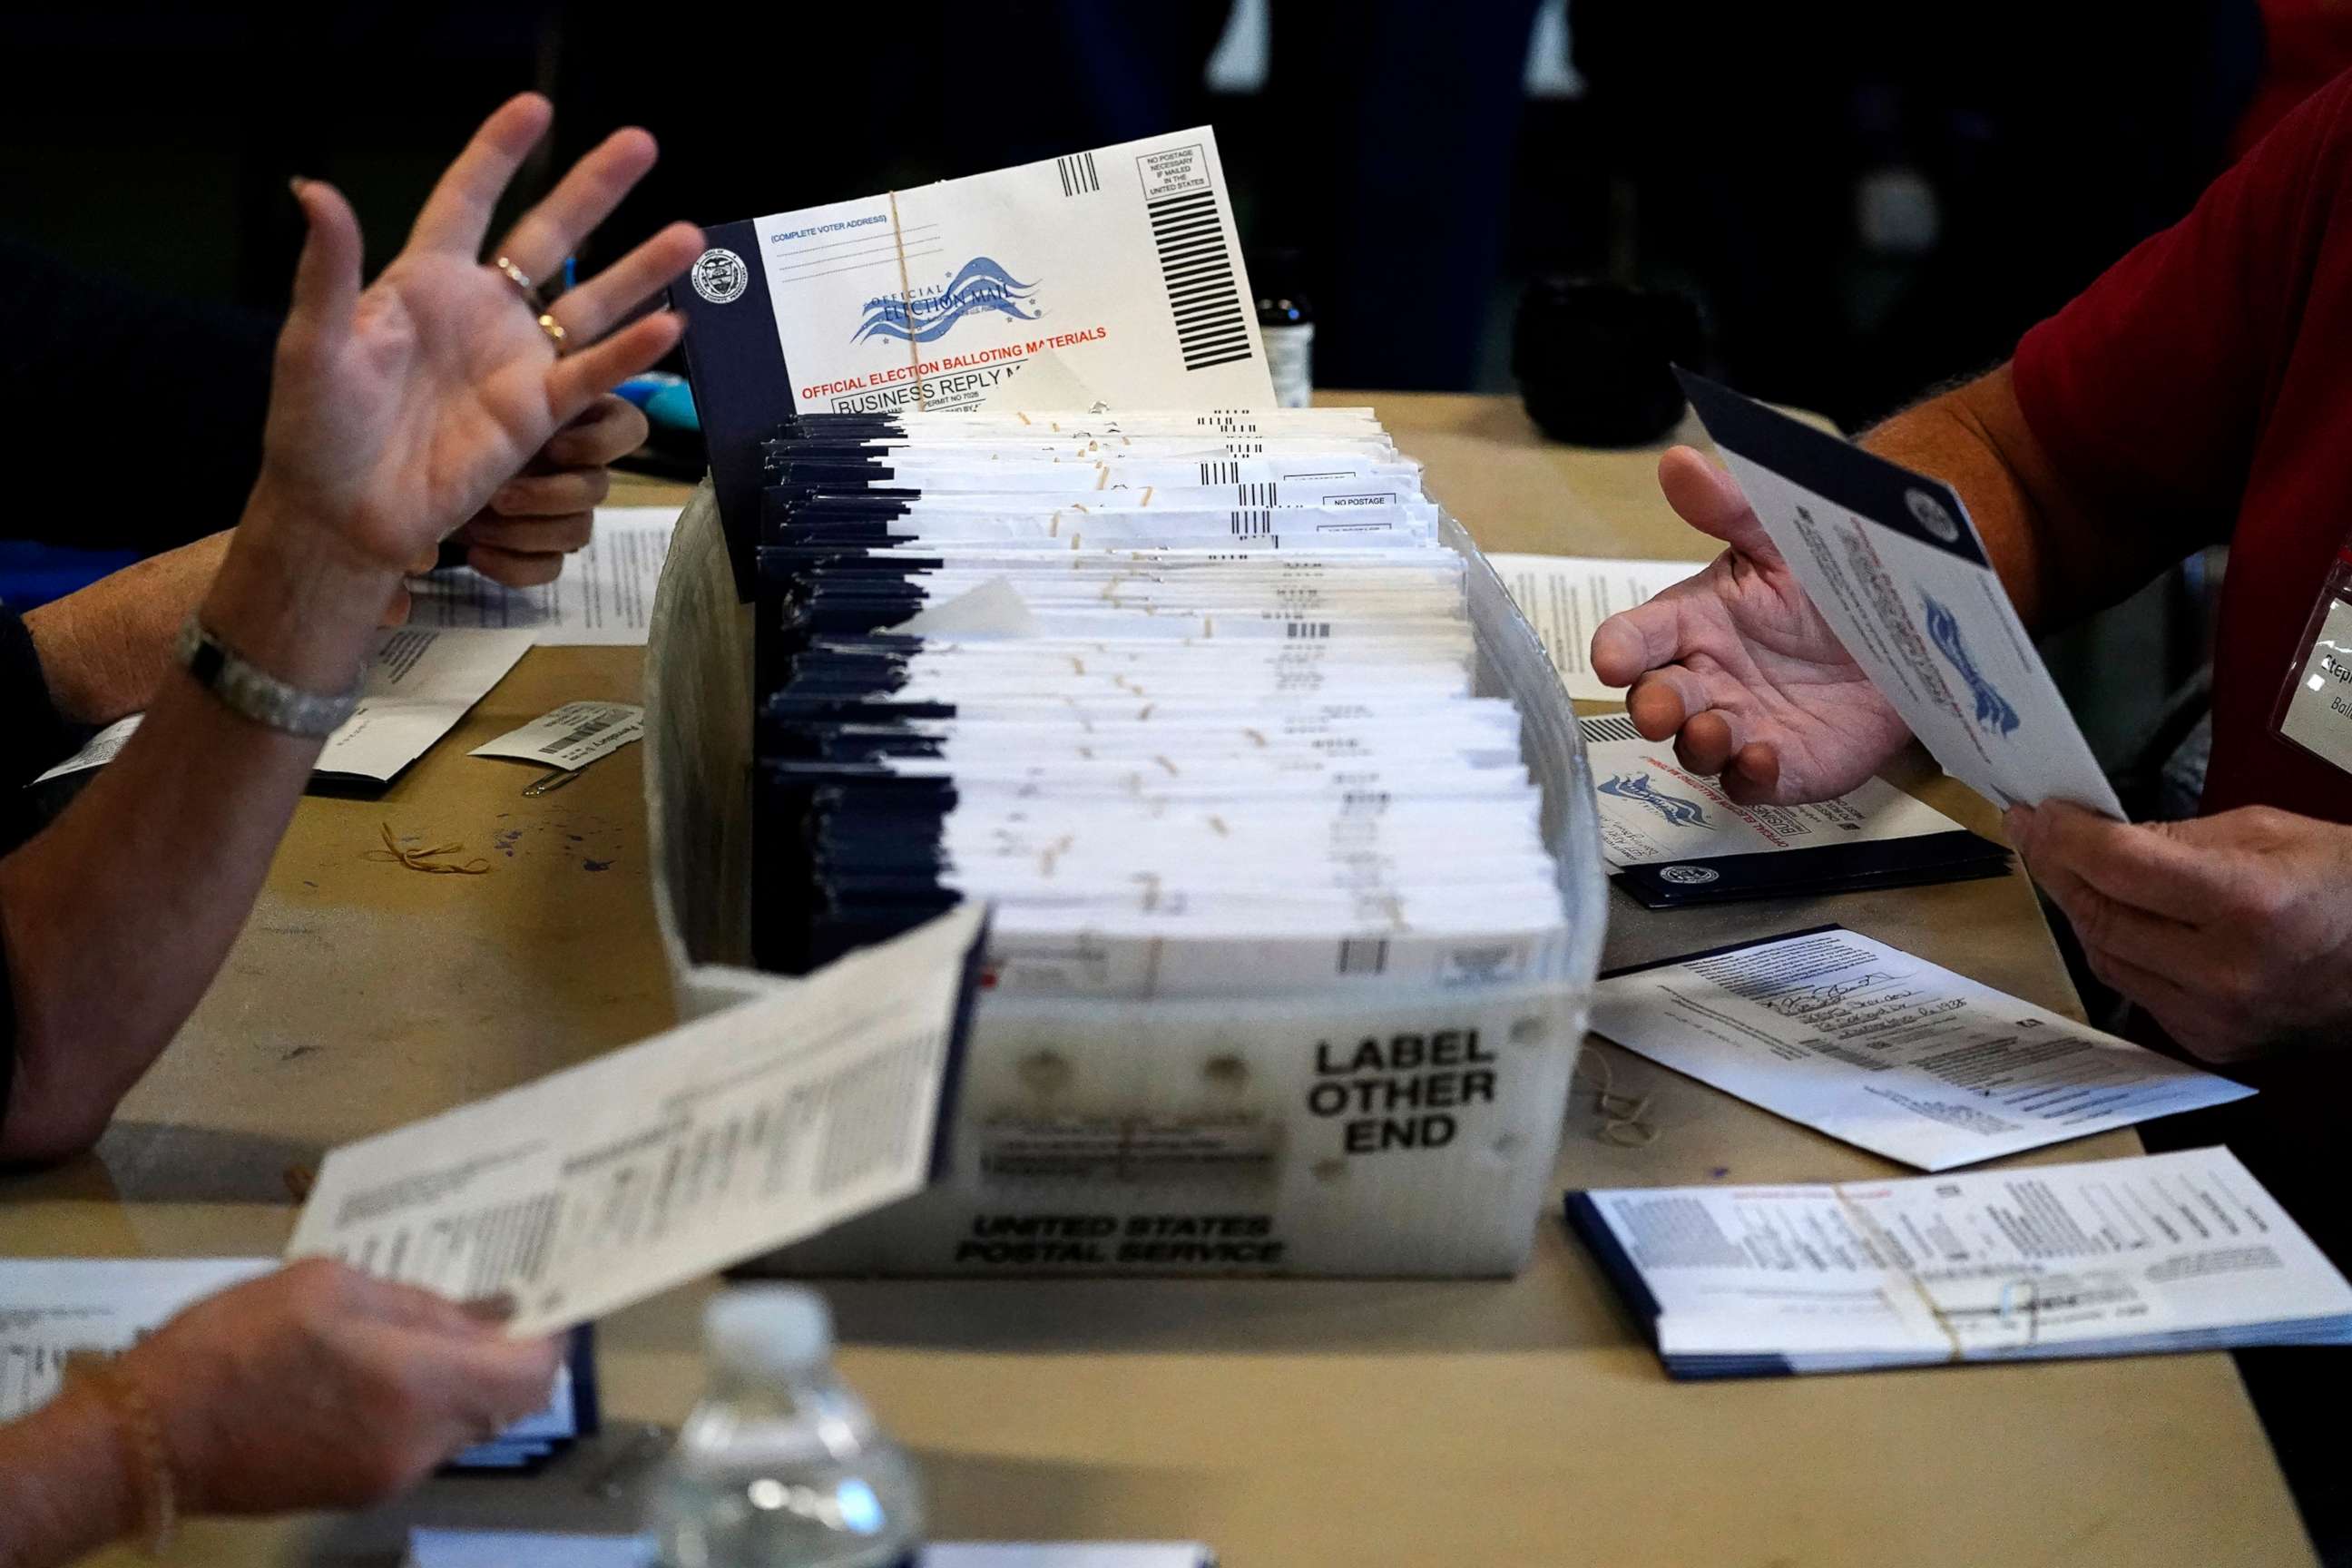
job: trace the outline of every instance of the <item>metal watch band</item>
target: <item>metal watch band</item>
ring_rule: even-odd
[[[182,626],[175,647],[176,660],[221,703],[237,715],[270,729],[299,737],[317,739],[329,736],[350,718],[361,697],[363,677],[341,694],[321,694],[293,686],[257,668],[219,641],[193,612]]]

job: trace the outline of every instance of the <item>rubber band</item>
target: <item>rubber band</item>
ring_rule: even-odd
[[[1914,1270],[1904,1269],[1901,1275],[1948,1342],[1950,1361],[1956,1363],[1965,1360],[1964,1347],[1960,1337],[1945,1310]],[[1885,1235],[1884,1229],[1869,1220],[1867,1215],[1848,1198],[1842,1184],[1832,1184],[1829,1190],[1846,1215],[1849,1224],[1860,1236]]]
[[[481,875],[492,869],[487,860],[479,858],[462,863],[436,861],[430,858],[462,853],[465,847],[461,842],[426,848],[406,849],[398,841],[387,822],[381,825],[384,848],[365,851],[362,858],[372,861],[399,864],[412,870],[431,874]]]
[[[928,410],[920,367],[917,324],[914,316],[910,279],[895,189],[888,194],[891,228],[902,288],[902,301],[906,311],[910,365],[919,413]]]
[[[1643,1148],[1656,1140],[1659,1129],[1644,1119],[1650,1108],[1651,1096],[1619,1095],[1613,1091],[1613,1070],[1608,1057],[1588,1050],[1580,1061],[1580,1070],[1588,1063],[1592,1065],[1601,1081],[1594,1090],[1594,1111],[1603,1121],[1596,1136],[1602,1142],[1624,1148]]]

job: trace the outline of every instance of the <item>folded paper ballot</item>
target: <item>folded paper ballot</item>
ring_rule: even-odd
[[[1801,1124],[1921,1170],[1940,1171],[2239,1099],[2254,1090],[2005,994],[1868,937],[1832,924],[1605,973],[1595,987],[1591,1028],[1624,1047]]]
[[[759,553],[755,950],[764,966],[797,973],[967,897],[992,904],[989,972],[1001,993],[1131,998],[1540,980],[1557,972],[1570,950],[1556,867],[1538,836],[1539,796],[1522,759],[1518,713],[1506,699],[1475,694],[1465,556],[1437,542],[1438,510],[1368,410],[1318,409],[1238,416],[1141,410],[1097,415],[902,414],[888,419],[803,416],[769,444]]]
[[[1652,909],[1769,897],[1807,896],[2000,875],[2009,866],[2008,851],[1881,780],[1873,779],[1835,800],[1794,806],[1741,805],[1724,793],[1717,779],[1684,769],[1670,744],[1646,741],[1623,713],[1580,720],[1592,765],[1604,856],[1619,887]]]
[[[656,1568],[656,1543],[647,1536],[573,1534],[417,1527],[412,1531],[404,1568]],[[1215,1556],[1207,1546],[1187,1542],[931,1542],[920,1548],[908,1562],[908,1568],[1215,1568]]]
[[[263,1257],[215,1258],[11,1258],[0,1270],[0,1422],[15,1419],[47,1403],[58,1387],[67,1356],[79,1352],[122,1352],[195,1302],[279,1268],[278,1260]],[[597,1403],[592,1334],[585,1326],[577,1330],[546,1407],[452,1458],[451,1468],[485,1471],[527,1468],[597,1428]]]
[[[2352,1287],[2229,1150],[2210,1149],[2106,1161],[1841,1185],[1623,1189],[1568,1194],[1567,1217],[1647,1329],[1670,1376],[1692,1379],[1858,1371],[1966,1362],[2074,1358],[2279,1345],[2352,1343]]]
[[[509,1331],[533,1335],[580,1323],[919,1190],[942,1159],[943,1101],[950,1096],[968,1020],[982,911],[965,903],[901,937],[793,984],[776,984],[732,1007],[538,1081],[329,1152],[297,1225],[288,1257],[332,1256],[364,1270],[466,1299],[506,1291],[519,1302]]]
[[[1684,388],[1773,542],[1839,639],[1942,766],[2000,807],[2061,798],[2120,820],[2121,805],[2015,613],[1966,508],[1949,486],[1907,470],[1694,374],[1677,372]]]
[[[378,632],[362,695],[351,717],[326,741],[313,771],[318,780],[389,784],[449,731],[517,664],[534,643],[533,633],[518,630],[444,630],[407,626]],[[79,752],[33,780],[35,784],[110,763],[137,730],[142,715],[132,715],[101,731]]]
[[[762,481],[758,442],[793,414],[914,414],[975,410],[1034,363],[1047,360],[1117,407],[1274,408],[1275,404],[1213,132],[1203,127],[954,180],[710,227],[706,250],[670,298],[688,321],[687,353],[722,513],[736,544],[739,584],[749,597],[750,533]]]

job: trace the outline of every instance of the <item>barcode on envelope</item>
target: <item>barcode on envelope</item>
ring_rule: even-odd
[[[540,750],[548,752],[558,752],[591,739],[612,727],[621,716],[610,714],[591,720],[563,736],[545,743]]]
[[[1252,351],[1234,262],[1225,242],[1216,192],[1203,190],[1147,202],[1147,211],[1184,363],[1189,373],[1250,358]]]
[[[1059,157],[1055,162],[1065,198],[1100,191],[1100,185],[1092,153]]]

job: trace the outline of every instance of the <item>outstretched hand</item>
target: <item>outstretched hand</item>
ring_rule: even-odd
[[[1596,628],[1591,650],[1592,670],[1608,685],[1629,686],[1628,712],[1640,732],[1653,740],[1675,739],[1677,759],[1696,772],[1720,776],[1726,793],[1741,804],[1792,804],[1830,798],[1859,785],[1893,757],[1910,738],[1907,727],[1822,617],[1730,477],[1692,448],[1676,447],[1662,456],[1658,477],[1666,500],[1685,521],[1729,547],[1707,568]]]
[[[507,102],[487,121],[433,191],[401,252],[371,286],[362,289],[360,226],[343,196],[320,181],[297,180],[293,190],[310,227],[279,346],[257,498],[274,513],[323,521],[359,567],[395,575],[473,515],[564,426],[619,380],[650,366],[678,340],[679,322],[665,312],[619,324],[694,259],[702,239],[692,225],[673,224],[563,295],[547,312],[565,335],[562,354],[516,283],[484,259],[483,244],[496,202],[549,125],[552,110],[543,98],[529,93]],[[496,251],[533,279],[551,276],[653,164],[656,148],[646,132],[624,129],[589,153],[503,239]]]

